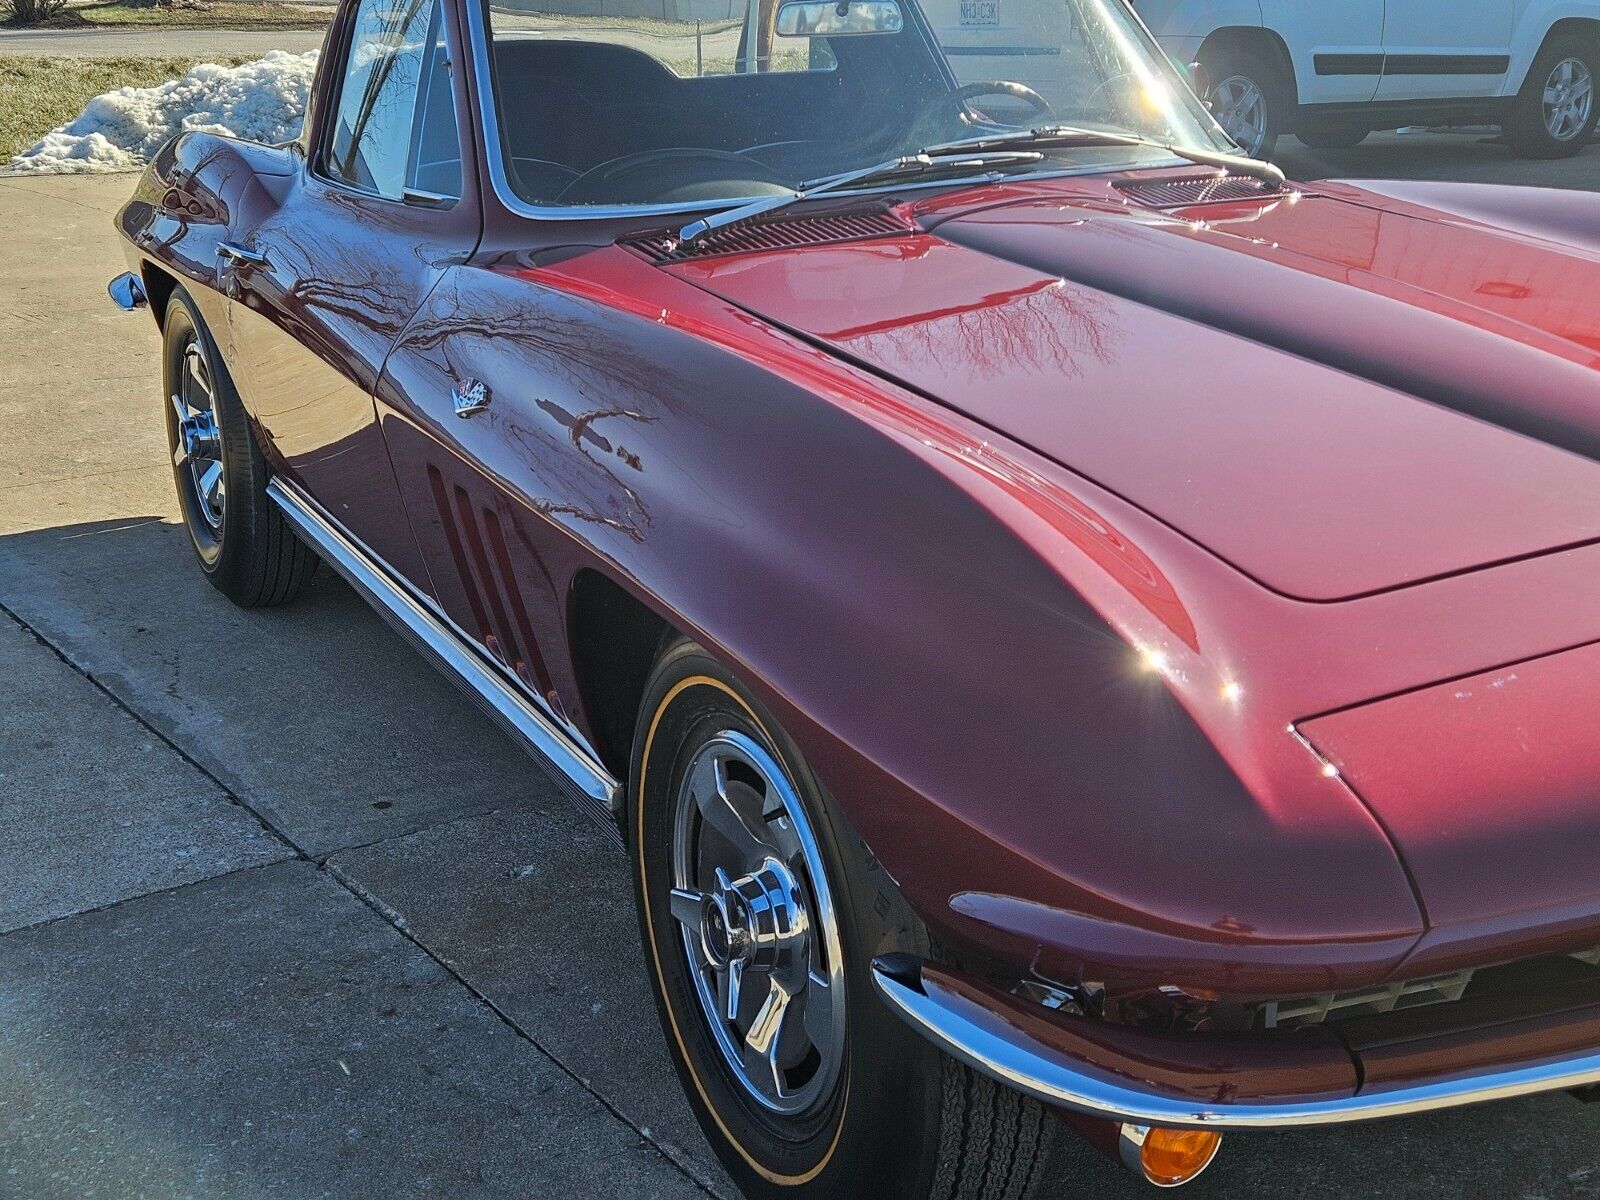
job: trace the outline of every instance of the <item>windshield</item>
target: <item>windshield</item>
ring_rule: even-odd
[[[749,0],[526,0],[526,7],[494,0],[487,11],[505,185],[530,206],[688,207],[787,194],[801,184],[943,143],[1054,124],[1128,133],[1163,143],[1222,150],[1228,142],[1121,0]],[[1118,167],[1163,161],[1162,149],[1130,146],[1058,145],[1007,174]]]

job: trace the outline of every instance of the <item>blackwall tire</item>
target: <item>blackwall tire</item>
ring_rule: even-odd
[[[1508,144],[1518,156],[1534,159],[1556,159],[1574,156],[1592,142],[1600,112],[1600,41],[1572,35],[1553,37],[1540,52],[1519,95],[1514,99],[1503,131]]]
[[[319,560],[297,537],[266,494],[267,468],[242,404],[203,319],[191,297],[180,286],[170,296],[163,319],[163,391],[166,425],[180,509],[200,566],[212,584],[237,605],[248,608],[277,606],[296,598],[311,577]]]

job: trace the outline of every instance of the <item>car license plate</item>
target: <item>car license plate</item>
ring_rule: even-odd
[[[965,27],[987,27],[998,26],[998,0],[959,0],[960,24]]]

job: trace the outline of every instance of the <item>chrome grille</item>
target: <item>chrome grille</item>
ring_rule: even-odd
[[[1473,968],[1446,974],[1343,992],[1270,1002],[1261,1006],[1260,1015],[1267,1028],[1300,1026],[1460,1001],[1477,973]],[[1600,946],[1565,956],[1592,967],[1600,967]]]
[[[1265,1006],[1264,1018],[1267,1028],[1317,1024],[1329,1019],[1386,1013],[1400,1009],[1457,1001],[1462,997],[1474,974],[1471,969],[1450,974],[1341,993],[1331,993],[1308,998],[1272,1002]]]

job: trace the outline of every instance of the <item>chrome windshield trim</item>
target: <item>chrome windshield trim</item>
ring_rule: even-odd
[[[494,193],[503,207],[515,216],[542,221],[594,221],[710,214],[751,203],[764,197],[754,196],[663,205],[534,205],[520,198],[511,186],[503,160],[503,144],[498,121],[496,83],[489,52],[491,33],[487,20],[485,0],[468,0],[465,6],[480,108],[484,158]],[[1100,164],[1015,175],[1019,181],[1087,176],[1186,165],[1182,158],[1170,156],[1155,161]],[[894,192],[975,186],[958,180],[936,180],[917,182],[899,182],[852,191],[829,191],[828,199],[878,195]]]
[[[871,964],[875,987],[893,1011],[945,1052],[986,1075],[1044,1103],[1113,1121],[1166,1127],[1240,1131],[1335,1125],[1406,1116],[1554,1091],[1578,1089],[1600,1082],[1600,1049],[1571,1057],[1529,1065],[1513,1065],[1461,1078],[1441,1079],[1351,1097],[1274,1103],[1203,1104],[1193,1099],[1162,1094],[1133,1080],[1116,1079],[1089,1069],[1078,1070],[1057,1051],[1045,1047],[1017,1028],[981,1025],[960,1011],[966,1002],[930,992],[899,963],[879,959]]]
[[[620,804],[623,789],[577,732],[565,726],[543,700],[514,681],[429,600],[397,577],[375,554],[331,520],[301,488],[279,475],[269,480],[266,491],[298,533],[366,599],[473,695],[497,721],[541,756],[579,791],[594,815],[620,840],[614,818]]]

